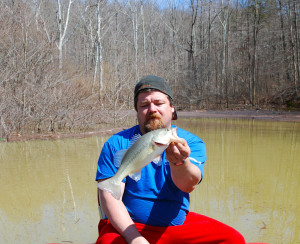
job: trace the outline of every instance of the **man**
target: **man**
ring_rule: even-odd
[[[142,169],[141,179],[136,182],[127,176],[122,183],[122,196],[120,200],[115,199],[109,192],[98,189],[101,206],[107,218],[101,220],[99,224],[99,236],[97,243],[190,243],[245,243],[243,237],[236,231],[228,226],[210,218],[189,211],[190,200],[189,195],[202,180],[204,164],[206,160],[206,148],[202,140],[196,136],[182,129],[177,128],[178,137],[185,139],[185,143],[171,143],[161,156],[162,164],[158,165],[152,162]],[[99,158],[96,178],[99,182],[113,176],[117,170],[113,163],[115,153],[120,150],[127,149],[135,137],[160,128],[171,128],[171,121],[178,118],[173,103],[173,96],[170,88],[163,78],[149,75],[142,78],[135,87],[134,96],[134,103],[137,113],[138,125],[121,132],[111,137],[104,145]]]

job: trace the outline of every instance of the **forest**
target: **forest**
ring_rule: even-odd
[[[117,125],[122,123],[128,111],[133,109],[133,88],[137,81],[144,75],[152,74],[164,77],[173,88],[176,110],[226,109],[300,109],[300,30],[299,26],[300,2],[295,0],[115,0],[0,0],[0,138],[8,138],[11,134],[28,132],[37,133],[81,130],[88,130],[103,124]]]

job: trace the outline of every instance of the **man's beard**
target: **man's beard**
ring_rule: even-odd
[[[147,115],[146,121],[144,123],[144,128],[146,133],[151,131],[154,130],[164,128],[165,126],[160,115],[158,114],[152,114],[148,116]]]

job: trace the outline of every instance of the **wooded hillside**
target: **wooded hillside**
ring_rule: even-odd
[[[123,118],[124,114],[120,115],[121,111],[133,108],[133,86],[143,76],[148,74],[161,75],[171,84],[175,97],[175,105],[179,109],[228,108],[259,108],[263,106],[274,106],[297,107],[300,103],[300,30],[299,26],[300,2],[295,0],[222,0],[218,1],[206,0],[126,0],[120,1],[94,0],[1,0],[0,8],[0,137],[6,137],[13,132],[32,131],[37,132],[73,129],[86,129],[101,123],[116,123]]]

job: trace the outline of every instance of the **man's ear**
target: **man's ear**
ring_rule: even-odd
[[[172,106],[172,120],[177,120],[177,114],[176,110],[174,106]]]

